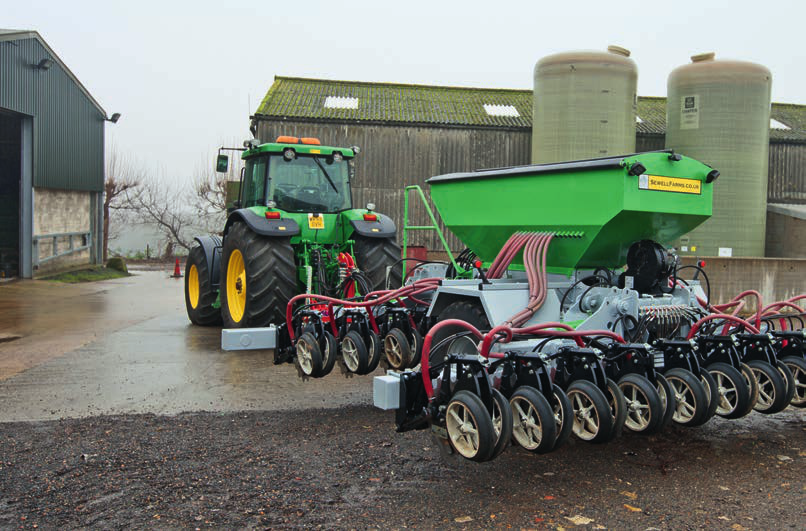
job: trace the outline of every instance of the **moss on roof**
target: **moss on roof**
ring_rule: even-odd
[[[330,80],[277,76],[255,114],[259,118],[278,118],[332,121],[359,121],[393,123],[482,127],[530,128],[532,124],[532,90],[478,88]],[[772,103],[771,117],[792,129],[771,129],[770,136],[772,140],[806,142],[806,105]],[[666,126],[666,97],[638,97],[637,113],[641,120],[637,125],[637,132],[647,134],[664,134]],[[327,97],[358,99],[355,108],[325,107]],[[485,105],[498,106],[499,113],[492,115],[485,110]]]

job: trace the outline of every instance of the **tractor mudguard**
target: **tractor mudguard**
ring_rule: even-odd
[[[377,221],[368,221],[363,219],[351,220],[350,222],[357,234],[361,236],[373,238],[388,238],[396,235],[396,227],[394,222],[387,216],[381,214],[377,214]]]
[[[264,236],[292,237],[300,234],[300,228],[296,221],[289,218],[273,219],[269,219],[259,216],[248,209],[239,209],[231,213],[227,221],[224,231],[225,235],[234,221],[242,221],[255,233]]]
[[[210,284],[214,289],[218,289],[220,274],[220,267],[222,242],[221,238],[215,235],[198,236],[193,239],[200,244],[205,256],[205,260],[208,265],[208,270],[210,273]]]

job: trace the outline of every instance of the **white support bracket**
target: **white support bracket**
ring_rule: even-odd
[[[239,350],[250,350],[273,349],[276,347],[277,339],[277,329],[273,324],[267,327],[235,329],[223,329],[221,337],[221,348],[226,351]]]

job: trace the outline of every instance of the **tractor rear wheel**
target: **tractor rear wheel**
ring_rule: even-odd
[[[224,239],[222,257],[220,289],[221,299],[221,312],[225,328],[261,327],[271,323],[280,324],[284,322],[287,303],[296,293],[296,269],[293,250],[287,238],[266,238],[251,231],[244,223],[236,222],[230,228]]]
[[[400,288],[402,284],[402,267],[400,263],[401,250],[393,238],[367,238],[355,234],[354,253],[359,269],[369,277],[374,290],[387,289],[387,269],[391,267],[389,274],[389,287],[393,289]]]
[[[212,286],[210,275],[210,268],[203,249],[199,244],[191,249],[186,260],[185,277],[185,299],[187,313],[191,323],[202,326],[221,325],[221,311],[213,306],[216,301],[217,295]]]

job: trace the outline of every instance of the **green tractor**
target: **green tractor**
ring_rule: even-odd
[[[259,144],[256,140],[246,141],[242,156],[246,164],[241,176],[238,199],[229,210],[222,237],[214,235],[198,237],[187,258],[185,276],[185,300],[189,319],[196,325],[222,325],[226,328],[261,327],[285,322],[286,307],[290,298],[300,293],[317,293],[341,298],[401,285],[400,248],[395,242],[396,226],[388,216],[375,212],[372,203],[364,209],[353,209],[350,184],[353,173],[352,160],[359,151],[357,147],[345,148],[322,146],[317,139],[280,136],[275,143]],[[228,157],[219,153],[216,170],[227,172]]]

